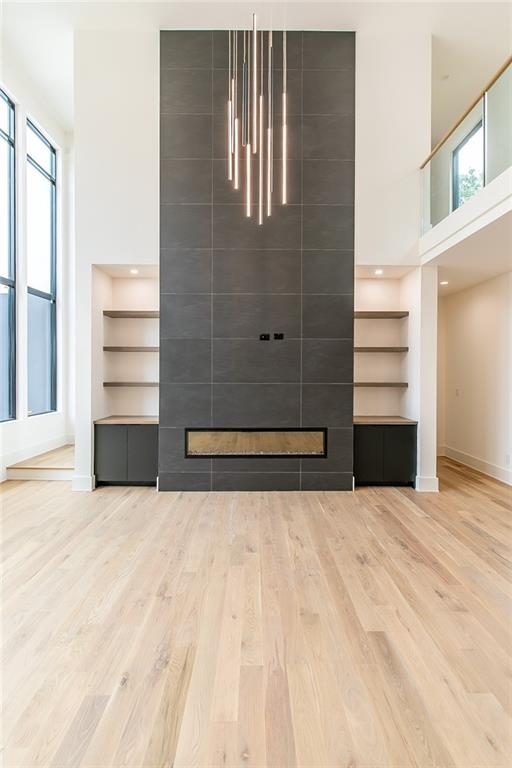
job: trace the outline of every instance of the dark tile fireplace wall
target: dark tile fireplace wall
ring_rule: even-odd
[[[284,490],[351,489],[353,469],[353,374],[354,66],[355,34],[340,32],[288,32],[289,174],[289,204],[283,207],[276,200],[272,217],[261,226],[245,217],[241,192],[234,192],[226,178],[226,152],[227,32],[167,31],[161,34],[161,271],[159,490]],[[284,428],[300,427],[328,427],[328,456],[324,458],[185,458],[185,427]],[[276,180],[279,191],[281,143],[280,132],[275,130]],[[281,70],[275,70],[275,112],[279,126]],[[271,341],[259,341],[260,333],[271,333]],[[280,33],[276,45],[276,61],[280,61]],[[284,334],[284,340],[272,340],[275,332]]]

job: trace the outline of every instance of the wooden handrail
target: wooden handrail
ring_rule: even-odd
[[[420,170],[424,168],[432,158],[465,119],[483,97],[485,94],[494,84],[512,62],[512,54],[505,61],[472,102],[452,126],[436,144],[428,156],[421,165]]]

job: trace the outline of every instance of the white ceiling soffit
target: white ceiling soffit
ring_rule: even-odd
[[[476,94],[505,58],[509,50],[512,31],[512,7],[511,3],[467,2],[432,3],[412,2],[320,2],[305,0],[293,3],[285,2],[230,3],[206,2],[159,3],[92,0],[88,2],[28,2],[20,0],[4,2],[0,1],[3,51],[38,89],[64,130],[73,130],[73,33],[74,29],[115,28],[223,28],[246,26],[252,12],[257,11],[262,26],[286,27],[290,29],[311,29],[366,30],[387,28],[395,30],[421,29],[433,35],[433,141],[437,139]]]
[[[441,295],[447,295],[470,287],[512,270],[512,212],[508,212],[446,251],[430,263],[438,265],[438,271],[439,283],[447,281],[447,285],[439,287]]]
[[[391,279],[400,279],[413,270],[418,268],[418,265],[404,266],[386,266],[382,265],[368,266],[356,266],[355,275],[357,279],[376,279],[380,280]]]

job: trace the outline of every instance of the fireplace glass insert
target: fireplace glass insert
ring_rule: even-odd
[[[185,457],[190,458],[199,457],[203,458],[240,457],[327,457],[327,428],[267,429],[205,429],[195,428],[185,430]]]

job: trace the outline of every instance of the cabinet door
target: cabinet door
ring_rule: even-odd
[[[382,483],[384,479],[383,466],[383,427],[376,425],[356,425],[354,427],[354,475],[356,484],[366,485],[364,484]]]
[[[95,473],[97,482],[121,482],[127,480],[127,427],[124,425],[96,425],[95,430]]]
[[[158,424],[150,425],[132,425],[128,426],[128,480],[134,482],[147,482],[156,483],[158,471]]]
[[[389,425],[384,428],[384,481],[389,483],[404,484],[414,483],[416,472],[416,425]]]

